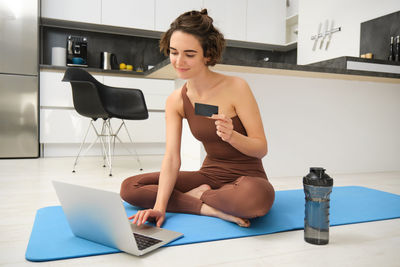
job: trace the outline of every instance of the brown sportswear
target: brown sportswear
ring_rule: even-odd
[[[263,216],[269,211],[274,201],[274,189],[268,180],[260,159],[245,155],[223,140],[216,133],[215,121],[206,117],[195,115],[193,106],[187,95],[187,89],[185,84],[181,91],[183,100],[184,112],[192,133],[195,138],[202,142],[207,154],[202,166],[199,171],[180,171],[173,191],[167,206],[167,211],[185,213],[200,214],[200,206],[204,203],[228,214],[242,218],[251,218]],[[127,202],[133,205],[144,208],[152,208],[155,203],[158,187],[159,171],[130,177],[121,184],[121,197]],[[200,200],[185,193],[203,184],[208,184],[212,189],[204,192]],[[246,130],[237,115],[232,120],[235,131],[247,136]]]

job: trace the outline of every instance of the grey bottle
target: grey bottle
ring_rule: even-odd
[[[328,244],[329,240],[329,219],[330,197],[330,193],[332,192],[333,180],[329,175],[325,173],[325,169],[314,167],[310,168],[310,172],[307,176],[303,177],[303,183],[305,195],[305,208],[304,231],[304,238],[306,242],[318,245]]]

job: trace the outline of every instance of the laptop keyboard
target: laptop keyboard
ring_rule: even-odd
[[[162,241],[157,239],[142,235],[137,233],[133,233],[139,250],[143,250]]]

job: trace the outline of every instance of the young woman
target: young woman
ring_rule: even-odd
[[[166,211],[212,216],[236,223],[243,227],[250,227],[249,219],[265,215],[270,209],[273,203],[275,194],[272,186],[269,182],[263,168],[261,159],[267,154],[267,143],[257,103],[249,87],[245,81],[237,77],[228,76],[211,71],[208,66],[213,66],[220,60],[225,44],[224,36],[213,25],[213,20],[207,14],[207,10],[186,12],[172,23],[170,29],[161,37],[160,50],[170,57],[171,63],[180,78],[187,81],[180,90],[175,90],[168,98],[166,104],[166,150],[160,172],[142,174],[128,178],[122,183],[120,195],[126,202],[145,209],[132,216],[133,222],[139,225],[153,219],[159,227],[164,223]],[[192,133],[204,146],[207,154],[200,171],[180,171],[180,158],[182,123],[184,117],[188,122]],[[209,117],[196,115],[194,111],[194,103],[203,103],[219,106],[219,113]]]

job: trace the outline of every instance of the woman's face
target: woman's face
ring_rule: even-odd
[[[194,77],[201,72],[208,68],[206,65],[207,60],[204,56],[203,50],[199,41],[193,35],[180,31],[176,31],[171,35],[170,42],[170,60],[172,65],[176,71],[179,78],[184,79],[189,79]]]

